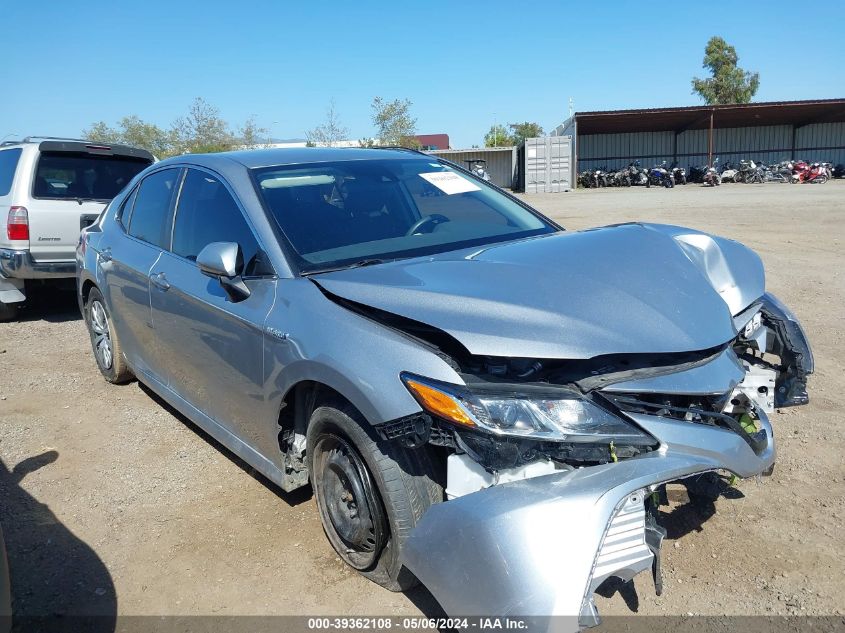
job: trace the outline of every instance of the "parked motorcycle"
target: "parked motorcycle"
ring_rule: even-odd
[[[490,181],[490,177],[487,171],[487,161],[483,159],[472,159],[464,161],[469,164],[469,170],[475,175],[485,181]]]
[[[738,169],[734,168],[732,163],[728,162],[725,165],[720,175],[721,182],[737,182],[736,178],[739,171]]]
[[[678,165],[677,161],[671,165],[670,169],[672,176],[673,180],[676,184],[687,185],[687,177],[686,170]]]
[[[792,178],[792,183],[800,183],[809,182],[819,184],[824,184],[829,178],[826,167],[819,163],[815,163],[809,164],[805,161],[799,161],[794,164]]]
[[[608,184],[612,186],[623,187],[630,187],[632,183],[630,173],[628,168],[624,168],[608,175]]]
[[[663,161],[660,165],[656,165],[649,171],[646,186],[649,187],[653,185],[658,186],[662,185],[667,188],[671,188],[674,187],[674,181],[671,171],[666,168],[666,161]]]
[[[764,182],[764,173],[761,167],[753,160],[741,160],[740,163],[739,171],[735,178],[735,182],[741,182],[751,184],[761,183]]]
[[[706,167],[703,174],[703,183],[708,186],[719,186],[722,181],[718,168],[719,158],[717,157],[714,161],[712,166]]]
[[[764,167],[763,169],[764,175],[764,180],[767,182],[774,182],[785,183],[790,181],[792,170],[792,163],[789,161],[782,161],[780,163]]]
[[[646,169],[642,168],[639,161],[634,161],[628,164],[628,169],[630,176],[632,185],[647,185],[648,181],[648,174]]]

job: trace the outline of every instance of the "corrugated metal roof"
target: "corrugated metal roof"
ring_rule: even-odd
[[[676,131],[708,128],[711,114],[714,119],[714,128],[751,127],[766,125],[792,125],[801,126],[817,123],[845,121],[845,99],[824,99],[820,100],[765,102],[742,104],[707,105],[680,107],[581,112],[575,114],[578,135],[627,132]]]

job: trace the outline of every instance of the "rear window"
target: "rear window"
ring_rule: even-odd
[[[17,165],[22,152],[20,148],[8,149],[0,152],[0,196],[8,195],[11,189]]]
[[[148,161],[136,158],[113,156],[101,156],[79,153],[57,152],[42,152],[38,162],[33,189],[33,197],[45,199],[78,199],[111,200],[141,171],[149,165]]]

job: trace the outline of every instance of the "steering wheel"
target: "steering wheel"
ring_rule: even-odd
[[[450,219],[440,214],[433,214],[431,215],[427,215],[422,217],[409,228],[405,235],[406,236],[411,236],[417,234],[422,233],[421,228],[429,224],[432,224],[432,229],[436,226],[450,221]]]

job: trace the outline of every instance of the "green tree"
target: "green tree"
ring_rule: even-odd
[[[331,147],[348,138],[349,132],[348,128],[343,126],[337,113],[334,100],[331,100],[326,114],[325,122],[306,132],[306,139],[313,146]]]
[[[187,115],[176,119],[171,128],[179,153],[205,153],[227,151],[234,148],[237,140],[231,131],[225,120],[220,117],[219,110],[198,96],[193,102]]]
[[[380,97],[374,97],[371,106],[373,111],[372,120],[377,132],[377,137],[379,145],[412,147],[416,141],[414,137],[416,130],[416,120],[410,113],[412,102],[407,99],[395,99],[389,102]]]
[[[146,149],[159,158],[164,158],[175,154],[174,139],[172,134],[153,124],[145,122],[136,115],[129,115],[121,119],[114,129],[102,121],[95,123],[88,129],[83,131],[83,136],[93,141],[105,143],[118,143]]]
[[[739,59],[734,47],[730,45],[721,37],[713,36],[707,43],[702,67],[708,69],[712,76],[704,79],[692,78],[692,94],[697,94],[708,104],[749,103],[759,88],[759,73],[745,71],[737,65]]]
[[[254,148],[263,146],[269,133],[268,129],[258,126],[254,117],[250,117],[235,133],[220,116],[219,110],[201,98],[196,98],[185,116],[177,118],[167,130],[143,120],[136,115],[125,116],[113,127],[103,121],[96,122],[82,132],[84,138],[103,143],[119,143],[147,149],[158,158],[164,158],[188,152],[199,153],[226,151],[239,147]]]
[[[83,139],[94,141],[98,143],[119,143],[120,132],[114,128],[111,128],[108,124],[103,121],[94,122],[89,128],[83,130],[81,135]]]
[[[542,126],[535,122],[523,122],[521,123],[511,123],[507,126],[511,129],[511,140],[513,145],[519,145],[528,138],[534,138],[543,136],[544,132]]]
[[[509,146],[513,144],[513,140],[503,125],[496,124],[491,126],[490,130],[485,134],[484,141],[485,147],[498,147]]]
[[[238,129],[238,143],[242,149],[254,149],[266,147],[269,142],[269,129],[259,126],[256,121],[255,115],[249,117],[243,125]]]

